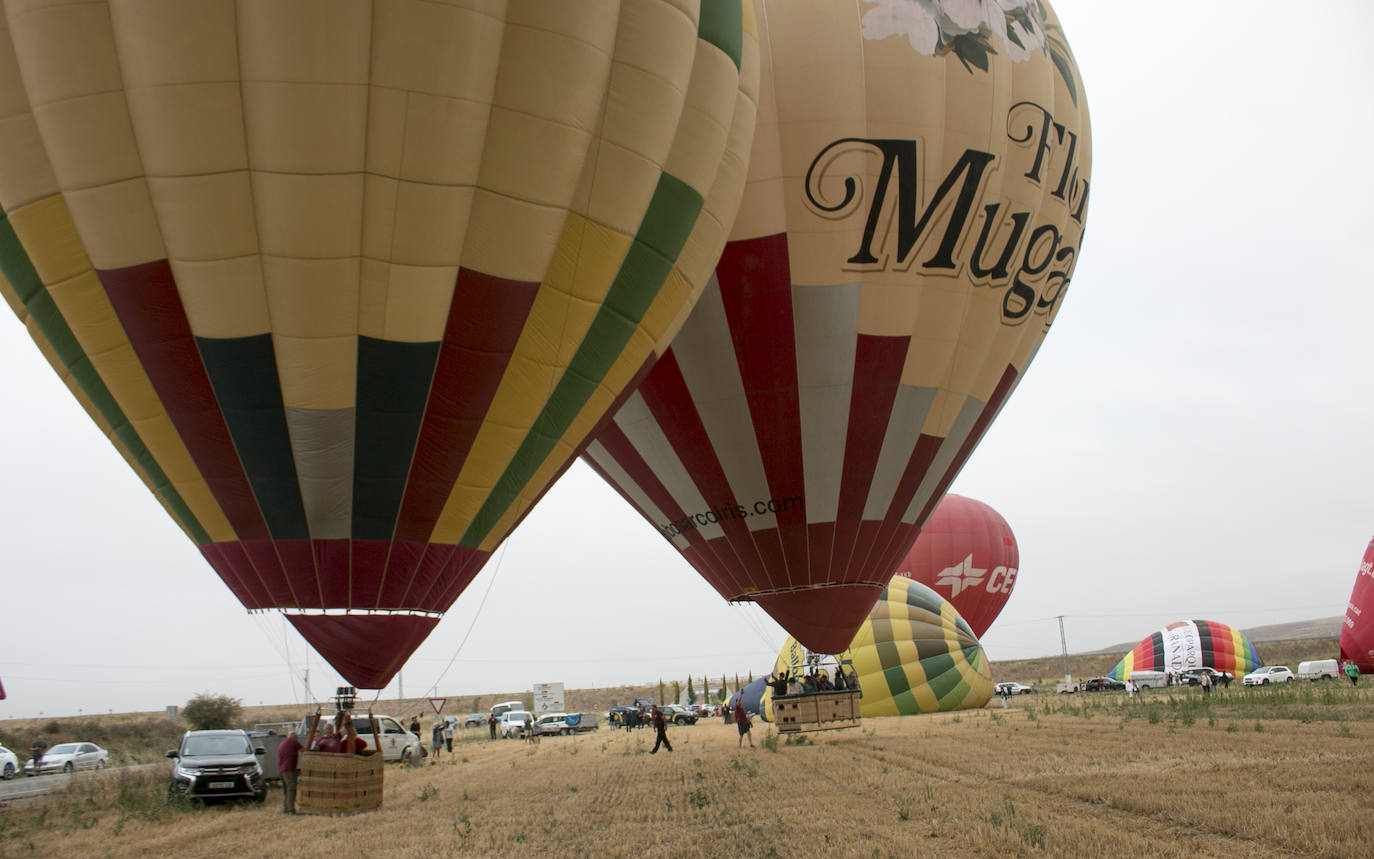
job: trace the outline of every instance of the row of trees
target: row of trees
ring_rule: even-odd
[[[696,690],[693,677],[689,674],[686,684],[686,703],[725,703],[731,695],[726,675],[722,675],[718,687],[712,690],[710,677],[702,675],[700,679],[703,685],[700,696]],[[672,696],[669,700],[666,695],[666,687],[664,681],[660,679],[658,685],[658,702],[661,706],[666,703],[676,703],[683,700],[682,685],[678,680],[672,681]],[[738,691],[753,680],[752,672],[749,672],[746,680],[742,682],[738,673],[734,677],[734,690]]]

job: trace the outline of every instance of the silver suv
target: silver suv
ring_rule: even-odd
[[[244,730],[200,730],[186,732],[178,749],[169,750],[165,756],[174,760],[169,778],[168,799],[183,797],[204,799],[247,798],[257,802],[265,801],[266,791],[263,771],[258,758],[266,752],[255,746]]]

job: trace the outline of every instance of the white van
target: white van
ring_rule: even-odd
[[[531,735],[533,730],[534,718],[530,711],[520,710],[509,710],[502,714],[498,723],[498,735],[503,738],[519,738]]]
[[[1338,661],[1334,659],[1327,659],[1323,660],[1307,661],[1299,663],[1297,675],[1298,679],[1305,679],[1314,681],[1320,679],[1340,679],[1341,671]]]
[[[524,705],[523,701],[517,700],[498,703],[491,707],[489,712],[490,716],[494,717],[499,721],[505,713],[511,710],[520,710],[524,709]]]
[[[1160,689],[1167,687],[1167,672],[1148,670],[1136,670],[1131,672],[1128,679],[1140,689]]]

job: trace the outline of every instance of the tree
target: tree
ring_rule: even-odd
[[[697,703],[696,694],[693,687],[693,682],[690,673],[687,682],[687,692],[688,702],[693,704]]]
[[[673,688],[673,703],[679,703],[681,699],[681,686],[680,681],[674,679]]]
[[[658,702],[661,707],[665,702],[665,688],[664,683],[661,678],[658,682]]]
[[[229,729],[236,727],[241,717],[241,700],[224,695],[214,695],[208,692],[202,692],[190,699],[182,710],[182,715],[194,730]]]
[[[722,678],[720,692],[720,698],[721,702],[725,702],[728,698],[728,694],[727,679],[726,675],[722,675]]]
[[[754,679],[752,675],[752,671],[750,670],[748,674],[748,678],[746,682],[751,683],[755,680]]]

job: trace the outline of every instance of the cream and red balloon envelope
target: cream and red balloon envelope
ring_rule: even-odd
[[[585,457],[729,600],[754,600],[812,651],[833,653],[846,647],[939,500],[1024,373],[1061,306],[1078,257],[1089,193],[1091,152],[1085,96],[1062,30],[1045,2],[946,3],[761,0],[755,4],[763,59],[759,115],[746,191],[729,243],[701,300],[652,371],[589,446]]]
[[[1004,607],[1013,589],[1019,566],[1019,552],[1013,533],[1004,518],[990,506],[974,499],[947,493],[923,526],[915,543],[897,568],[896,574],[922,583],[950,601],[978,638],[982,637]]]
[[[739,205],[757,104],[758,52],[750,6],[739,1],[463,4],[219,2],[28,3],[10,6],[0,44],[0,260],[6,299],[81,403],[247,609],[284,609],[298,629],[354,686],[384,686],[498,544],[565,467],[708,279]]]
[[[1361,673],[1374,674],[1374,539],[1372,539],[1362,559],[1344,618],[1339,643],[1340,658],[1344,661],[1354,661]]]

